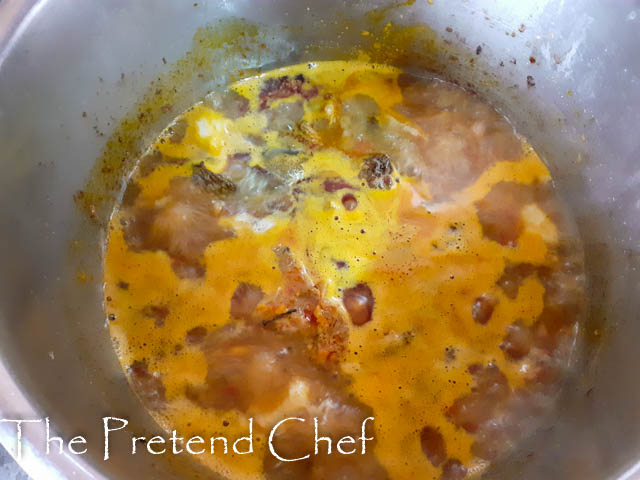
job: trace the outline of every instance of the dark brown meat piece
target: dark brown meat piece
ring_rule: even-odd
[[[309,99],[315,97],[318,93],[318,88],[314,86],[305,87],[306,79],[301,73],[294,77],[286,76],[266,79],[259,94],[260,104],[260,109],[263,110],[269,107],[272,102],[276,100],[290,97],[299,93],[305,99]]]
[[[478,323],[482,325],[486,325],[489,321],[497,304],[497,300],[493,297],[487,294],[484,294],[475,300],[472,306],[472,318]]]
[[[458,399],[454,403],[447,411],[448,418],[457,426],[463,428],[471,433],[477,431],[480,426],[491,418],[499,403],[505,400],[508,396],[510,391],[507,379],[497,366],[490,364],[488,366],[474,365],[470,366],[469,371],[475,380],[475,385],[470,393]]]
[[[133,389],[138,395],[147,408],[154,410],[159,410],[165,407],[165,388],[160,378],[149,372],[147,364],[141,361],[135,361],[128,367],[128,372],[132,383]]]
[[[513,324],[508,326],[503,342],[500,347],[508,357],[513,360],[519,360],[528,354],[532,346],[533,338],[531,331],[527,326],[523,324],[521,320],[516,320]]]
[[[478,218],[482,226],[484,236],[506,246],[516,246],[523,229],[523,224],[521,216],[523,206],[533,201],[531,186],[509,182],[500,182],[494,186],[487,195],[476,203]]]
[[[389,156],[385,154],[376,154],[364,160],[358,177],[365,180],[368,186],[375,189],[390,189],[393,183],[392,172],[393,174],[393,167]]]
[[[509,298],[514,299],[516,298],[520,287],[524,280],[535,273],[536,269],[533,265],[526,263],[522,263],[520,264],[511,264],[506,266],[500,279],[498,280],[497,284]]]
[[[201,344],[205,337],[206,337],[207,331],[206,327],[202,326],[198,326],[191,329],[186,333],[185,337],[185,341],[190,344],[194,345],[195,344]]]
[[[536,204],[549,218],[554,224],[559,226],[564,223],[563,211],[554,194],[551,184],[547,183],[524,184],[502,181],[493,186],[490,192],[482,199],[475,203],[478,214],[478,218],[482,226],[484,235],[488,238],[506,246],[516,246],[523,229],[522,213],[523,207],[529,204]]]
[[[444,439],[441,433],[436,429],[426,425],[420,432],[420,440],[422,451],[430,462],[436,467],[443,463],[446,459],[446,448]]]
[[[585,299],[584,295],[585,289],[585,276],[583,263],[582,250],[576,249],[555,268],[538,268],[538,276],[545,289],[544,301],[545,305],[539,321],[549,335],[554,336],[559,332],[565,329],[569,329],[581,317],[584,312]]]
[[[342,189],[350,189],[355,190],[355,188],[347,182],[347,181],[340,177],[333,177],[325,179],[323,183],[324,191],[331,193],[338,191]]]
[[[348,313],[353,324],[357,326],[361,326],[371,321],[375,302],[373,294],[369,286],[365,284],[359,284],[354,287],[346,289],[343,294],[343,303]]]

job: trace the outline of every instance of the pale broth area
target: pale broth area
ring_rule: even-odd
[[[225,436],[231,440],[248,434],[248,418],[254,418],[254,454],[240,456],[218,450],[197,457],[214,470],[232,478],[430,478],[461,479],[484,470],[535,428],[537,419],[552,407],[574,350],[583,308],[583,265],[581,245],[553,189],[550,174],[531,146],[516,134],[506,120],[475,95],[441,81],[412,77],[392,67],[358,62],[325,62],[287,67],[235,83],[227,91],[214,93],[177,118],[141,159],[111,220],[105,259],[105,304],[116,351],[132,386],[159,424],[184,436]],[[363,419],[373,416],[367,455],[334,453],[291,463],[279,463],[267,450],[267,434],[278,421],[293,416],[309,420],[280,430],[275,445],[291,459],[313,451],[313,417],[320,418],[319,433],[334,438],[359,435]]]

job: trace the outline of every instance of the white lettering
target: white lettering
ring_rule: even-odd
[[[223,437],[211,437],[210,443],[211,447],[210,450],[211,454],[214,454],[215,452],[214,442],[217,440],[222,440],[224,445],[224,454],[228,454],[227,438]]]
[[[109,432],[120,430],[124,428],[129,424],[127,420],[115,417],[103,417],[104,431],[104,459],[105,461],[109,459]],[[112,420],[121,422],[123,424],[117,428],[110,428],[108,423]]]
[[[375,420],[374,417],[368,417],[363,421],[361,431],[361,435],[359,439],[362,443],[362,447],[361,454],[365,455],[366,451],[366,441],[369,441],[375,439],[372,437],[368,438],[367,436],[366,438],[366,424],[368,420]]]
[[[165,440],[163,437],[159,436],[155,436],[151,438],[150,438],[147,443],[147,450],[150,454],[154,455],[158,455],[163,454],[166,452],[166,448],[164,448],[160,451],[157,451],[153,450],[152,445],[159,444],[165,445]]]
[[[132,455],[135,455],[136,453],[137,442],[146,442],[146,437],[134,437],[136,436],[132,437]]]
[[[178,454],[183,452],[183,449],[177,450],[176,442],[178,441],[182,443],[183,439],[180,437],[176,437],[177,433],[176,430],[173,430],[172,433],[170,440],[172,441],[172,448],[173,454]]]
[[[50,442],[58,442],[59,454],[63,454],[63,446],[64,442],[62,438],[58,437],[50,437],[50,421],[49,417],[45,417],[46,429],[46,454],[49,455],[50,453]]]
[[[332,442],[331,438],[327,437],[318,437],[318,421],[317,417],[314,417],[314,425],[315,447],[315,455],[319,455],[319,449],[318,445],[320,441],[326,441],[327,443],[327,453],[331,455],[332,447]]]
[[[17,444],[16,455],[18,460],[22,460],[22,423],[40,423],[43,419],[31,420],[24,420],[4,419],[0,419],[0,423],[5,423],[7,422],[12,423],[16,423],[16,430]]]
[[[253,418],[249,418],[249,435],[245,437],[242,437],[236,440],[233,445],[233,451],[237,454],[241,455],[253,453],[253,443],[252,430]],[[248,451],[240,452],[237,448],[237,444],[242,441],[249,441],[249,447]]]
[[[294,459],[287,459],[279,456],[276,452],[273,446],[273,439],[279,427],[283,424],[288,421],[294,420],[302,422],[305,422],[305,419],[296,417],[289,417],[291,418],[286,418],[277,423],[273,428],[270,433],[268,441],[268,446],[271,454],[276,458],[281,461],[286,462],[292,462],[306,459],[310,457],[310,454],[307,454],[306,456]]]
[[[197,452],[191,449],[191,445],[192,443],[197,444],[204,444],[204,440],[202,437],[198,436],[194,436],[187,441],[186,445],[186,449],[189,454],[195,455],[199,455],[204,453],[206,449],[203,448]]]
[[[343,443],[348,444],[354,444],[356,440],[352,437],[350,436],[346,436],[342,438],[337,442],[337,447],[338,452],[344,455],[347,455],[355,453],[356,449],[354,446],[353,449],[349,451],[344,451],[341,446]]]
[[[81,455],[86,453],[87,452],[87,448],[86,447],[81,451],[76,451],[73,447],[74,444],[79,444],[86,445],[87,443],[86,439],[84,437],[80,436],[76,436],[70,440],[68,444],[68,448],[69,452],[75,455]]]

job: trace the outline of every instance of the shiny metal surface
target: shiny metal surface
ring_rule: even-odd
[[[128,389],[112,349],[105,326],[100,291],[100,242],[103,231],[80,214],[72,197],[83,185],[110,134],[156,77],[164,72],[189,49],[196,29],[227,17],[240,17],[270,25],[305,25],[304,30],[288,31],[276,49],[261,59],[247,59],[243,67],[310,59],[356,42],[363,13],[386,2],[253,0],[178,2],[171,0],[80,2],[76,0],[0,1],[0,316],[0,418],[51,418],[57,433],[67,438],[83,434],[90,444],[87,455],[45,455],[42,428],[26,426],[23,466],[33,479],[78,478],[179,478],[178,471],[195,469],[186,458],[173,465],[163,458],[129,454],[126,438],[116,444],[115,460],[102,461],[102,416],[111,415],[130,419],[129,432],[142,434],[157,429]],[[636,0],[541,0],[534,2],[459,0],[422,0],[389,13],[400,24],[426,23],[444,40],[448,40],[473,54],[481,45],[480,70],[458,62],[442,69],[441,75],[468,83],[503,111],[548,161],[558,186],[573,211],[586,246],[590,282],[591,316],[587,327],[594,342],[562,399],[558,421],[527,442],[519,452],[487,473],[487,478],[604,479],[640,478],[640,387],[635,370],[640,361],[640,323],[637,318],[640,307],[640,55],[640,2]],[[186,86],[181,105],[189,105],[234,66],[222,62],[210,77]],[[336,11],[354,20],[342,36],[329,35]],[[0,442],[10,450],[15,449],[13,426],[0,423]],[[321,44],[321,49],[305,51],[308,44]],[[527,87],[527,76],[534,77],[535,87]],[[486,81],[485,70],[491,71],[493,80]]]

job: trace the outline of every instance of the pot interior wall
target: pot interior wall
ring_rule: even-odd
[[[115,438],[117,461],[102,462],[102,416],[111,415],[130,419],[131,434],[157,430],[128,388],[111,347],[101,303],[101,246],[105,218],[119,190],[122,169],[168,119],[238,72],[267,65],[350,56],[358,46],[375,53],[359,33],[363,29],[382,29],[388,20],[397,25],[423,25],[386,53],[396,64],[420,72],[434,68],[438,74],[474,89],[505,113],[549,163],[559,189],[573,211],[586,246],[591,308],[585,329],[587,341],[579,375],[569,382],[556,423],[530,440],[518,453],[486,474],[498,478],[614,478],[630,467],[640,452],[640,390],[633,367],[640,362],[640,349],[634,348],[640,326],[635,320],[640,286],[637,245],[639,236],[640,176],[635,160],[640,152],[640,59],[637,55],[638,3],[590,0],[525,2],[417,1],[386,10],[384,2],[294,1],[201,1],[195,4],[165,0],[90,2],[42,0],[11,38],[0,39],[0,195],[0,320],[2,361],[39,416],[50,416],[59,433],[66,437],[83,434],[89,441],[89,454],[74,459],[111,478],[167,478],[198,469],[190,460],[129,455],[127,437]],[[153,109],[136,134],[122,125],[123,120],[139,117],[135,104]],[[3,417],[24,417],[30,406],[11,402],[0,404]],[[180,87],[161,103],[144,96],[160,86]],[[253,48],[263,42],[268,47],[244,58],[236,45]],[[191,49],[207,61],[198,68],[184,53]],[[527,86],[527,76],[534,78],[535,87]],[[0,13],[13,13],[2,3]]]

